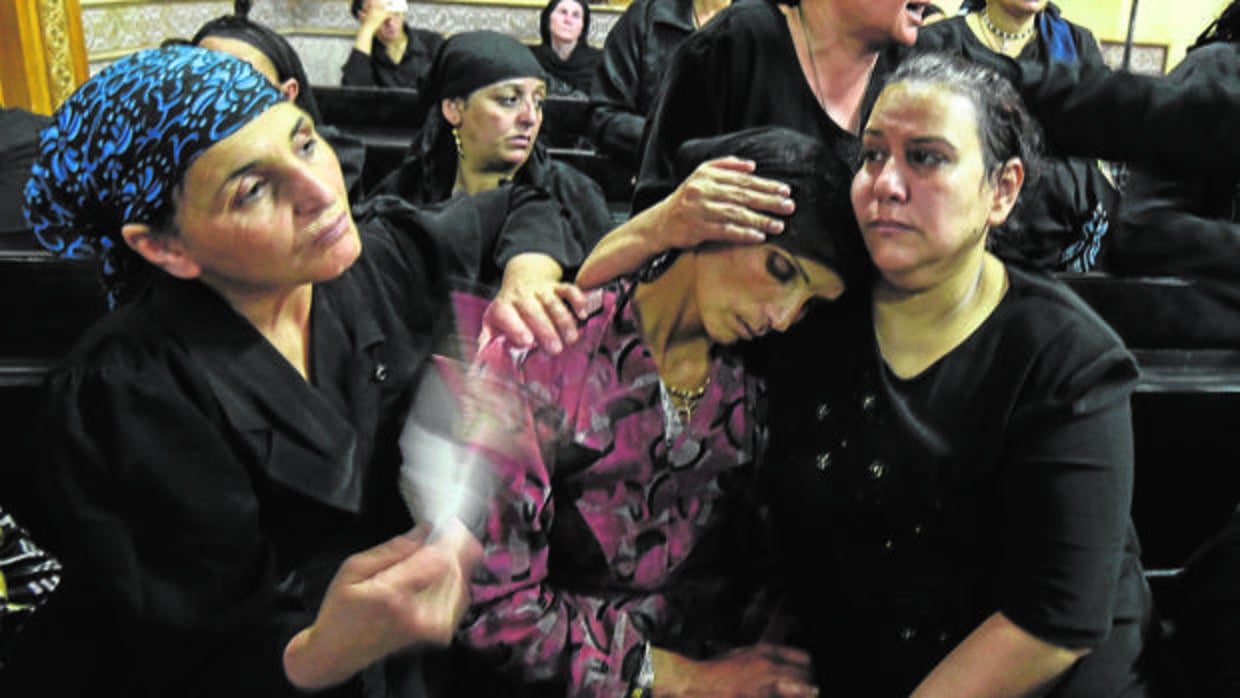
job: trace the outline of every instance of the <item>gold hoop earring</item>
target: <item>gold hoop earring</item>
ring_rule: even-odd
[[[459,130],[456,126],[452,128],[452,133],[458,155],[459,158],[463,160],[465,157],[462,146]]]

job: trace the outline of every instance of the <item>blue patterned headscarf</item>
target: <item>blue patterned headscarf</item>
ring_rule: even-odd
[[[53,123],[41,133],[39,153],[25,188],[25,214],[41,244],[62,256],[80,258],[103,254],[105,283],[113,272],[109,253],[125,246],[119,238],[121,227],[128,222],[158,223],[166,220],[172,211],[173,193],[191,163],[211,146],[229,136],[284,98],[268,80],[248,64],[222,53],[186,46],[172,46],[139,52],[109,66],[78,89],[53,116]]]

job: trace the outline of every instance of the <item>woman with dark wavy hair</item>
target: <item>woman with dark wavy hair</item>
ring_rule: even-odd
[[[1065,285],[1042,271],[1005,261],[990,250],[1039,165],[1039,128],[1010,84],[996,73],[953,54],[923,54],[906,59],[884,86],[863,129],[860,165],[851,185],[853,208],[876,273],[873,284],[804,323],[775,345],[769,380],[771,442],[764,488],[791,585],[797,640],[810,650],[824,695],[888,697],[1065,696],[1096,698],[1151,696],[1143,652],[1154,626],[1132,521],[1133,447],[1130,402],[1139,371],[1117,334]]]

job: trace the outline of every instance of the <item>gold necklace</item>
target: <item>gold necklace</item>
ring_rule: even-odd
[[[999,50],[1002,54],[1007,52],[1007,45],[1009,41],[1017,42],[1026,40],[1033,34],[1036,29],[1036,22],[1032,23],[1025,31],[1015,33],[1004,31],[994,24],[989,15],[989,7],[988,5],[979,12],[980,18],[985,27],[999,42]]]
[[[669,402],[681,419],[682,423],[686,424],[690,421],[693,411],[701,401],[711,381],[708,375],[705,380],[697,387],[689,389],[678,388],[669,384],[665,381],[661,381],[663,387],[668,396]]]
[[[815,59],[811,37],[805,17],[803,9],[803,3],[797,4],[798,19],[802,29],[803,38],[806,46],[806,50],[809,60],[814,81],[811,86],[811,90],[816,100],[824,111],[827,111],[826,104],[819,91],[821,82]]]

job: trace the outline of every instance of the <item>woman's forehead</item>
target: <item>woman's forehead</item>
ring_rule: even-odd
[[[498,81],[478,88],[474,93],[484,92],[488,93],[502,90],[513,89],[523,92],[534,92],[540,89],[545,90],[545,80],[535,77],[518,77]]]
[[[917,126],[923,129],[952,132],[962,129],[976,132],[979,121],[978,111],[971,96],[942,82],[905,81],[891,84],[882,91],[872,112],[866,131],[897,125]]]
[[[186,173],[186,184],[201,184],[226,179],[239,170],[262,161],[264,155],[280,145],[289,143],[295,134],[306,125],[313,125],[310,117],[293,103],[285,101],[276,104],[227,137],[207,149],[191,164]]]

